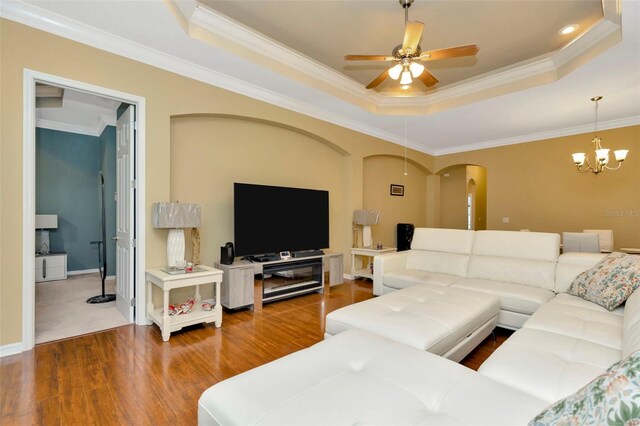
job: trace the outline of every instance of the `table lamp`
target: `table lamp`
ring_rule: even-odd
[[[36,240],[35,245],[37,254],[49,254],[50,250],[49,229],[58,229],[58,215],[35,215]]]
[[[354,213],[354,223],[363,226],[363,247],[368,248],[372,246],[371,225],[378,224],[380,215],[378,211],[370,210],[356,210]]]
[[[167,240],[167,267],[172,268],[181,267],[184,260],[185,250],[185,240],[183,228],[199,227],[201,222],[200,205],[183,203],[160,202],[154,203],[153,214],[153,224],[154,228],[169,228]]]

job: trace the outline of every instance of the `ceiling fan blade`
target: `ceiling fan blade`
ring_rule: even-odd
[[[427,51],[422,53],[417,59],[424,60],[434,60],[451,58],[458,57],[471,56],[476,55],[479,50],[478,46],[474,44],[470,45],[466,45],[448,48],[438,49]]]
[[[434,76],[425,68],[421,74],[417,77],[428,87],[430,87],[434,85],[440,81]]]
[[[402,47],[402,51],[406,53],[410,48],[411,53],[415,53],[419,43],[424,27],[424,23],[417,21],[408,21],[406,25],[403,44]]]
[[[345,55],[344,58],[346,60],[352,60],[375,61],[391,61],[396,59],[396,58],[392,56],[380,55]]]
[[[371,82],[366,86],[366,89],[372,89],[376,87],[380,84],[389,76],[388,74],[388,70],[385,70]]]

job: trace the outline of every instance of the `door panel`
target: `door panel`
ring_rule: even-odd
[[[134,310],[132,303],[134,296],[135,283],[134,266],[134,224],[131,220],[134,216],[134,157],[133,153],[135,140],[135,108],[131,105],[117,121],[117,154],[116,171],[117,175],[116,218],[117,241],[116,248],[116,305],[118,309],[130,322],[134,322]]]

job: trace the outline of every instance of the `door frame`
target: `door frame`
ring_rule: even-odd
[[[134,237],[136,241],[134,262],[135,272],[135,323],[139,325],[147,324],[145,310],[145,230],[146,224],[145,187],[145,149],[146,119],[145,98],[131,94],[24,68],[23,74],[23,198],[22,277],[22,351],[27,351],[33,348],[35,343],[35,177],[35,131],[36,125],[35,86],[36,82],[50,84],[117,100],[136,106],[137,126],[135,146],[136,190],[134,201],[135,207],[132,222],[136,224]]]

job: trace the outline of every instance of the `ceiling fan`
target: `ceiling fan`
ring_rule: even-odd
[[[420,80],[429,88],[440,81],[428,71],[419,61],[425,61],[477,55],[478,47],[474,44],[426,51],[422,51],[419,44],[425,24],[418,21],[408,21],[408,10],[414,0],[398,0],[405,12],[405,31],[403,44],[395,47],[391,56],[381,55],[346,55],[344,60],[371,61],[392,61],[397,63],[382,73],[366,86],[368,90],[376,87],[389,77],[395,80],[399,79],[403,89],[407,89],[415,77]]]

